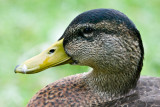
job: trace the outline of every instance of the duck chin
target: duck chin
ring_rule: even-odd
[[[74,61],[69,64],[73,65],[79,65],[79,62],[76,60],[71,59]]]

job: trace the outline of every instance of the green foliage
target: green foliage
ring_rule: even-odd
[[[65,29],[72,19],[81,12],[97,8],[111,8],[116,9],[126,14],[135,24],[139,30],[142,36],[143,41],[145,50],[145,55],[144,66],[142,71],[142,75],[156,76],[160,76],[160,48],[160,37],[159,39],[160,31],[160,16],[159,12],[160,8],[160,0],[96,0],[46,0],[48,1],[40,0],[0,0],[0,78],[0,82],[1,86],[0,91],[0,107],[22,107],[26,105],[31,97],[39,90],[46,85],[60,78],[73,74],[79,73],[84,71],[88,71],[88,67],[85,67],[66,65],[49,69],[43,72],[37,74],[29,75],[16,74],[13,72],[16,65],[31,57],[35,55],[56,41],[63,33]]]

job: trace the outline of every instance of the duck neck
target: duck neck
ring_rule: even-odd
[[[102,72],[103,71],[98,72],[100,71],[93,70],[93,71],[87,73],[87,75],[85,77],[86,82],[89,86],[91,90],[92,90],[96,93],[102,95],[100,96],[105,96],[110,99],[118,98],[128,95],[132,93],[131,90],[135,88],[137,83],[137,81],[139,78],[139,74],[137,74],[134,72],[126,72],[110,73],[106,73],[106,71]]]

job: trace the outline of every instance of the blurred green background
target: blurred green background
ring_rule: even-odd
[[[0,107],[22,107],[26,105],[31,97],[39,90],[43,87],[52,82],[65,76],[82,72],[90,70],[88,67],[66,65],[58,67],[48,69],[42,72],[35,74],[30,75],[16,74],[13,72],[16,65],[33,56],[37,54],[56,41],[63,33],[65,29],[74,17],[83,12],[87,10],[98,8],[111,8],[116,9],[126,14],[135,24],[139,30],[142,36],[143,41],[145,50],[145,55],[144,66],[141,74],[146,75],[160,77],[160,13],[160,0],[44,0],[0,0],[0,86]]]

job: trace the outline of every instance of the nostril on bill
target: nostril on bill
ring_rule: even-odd
[[[55,49],[51,49],[48,53],[50,54],[55,52]]]

